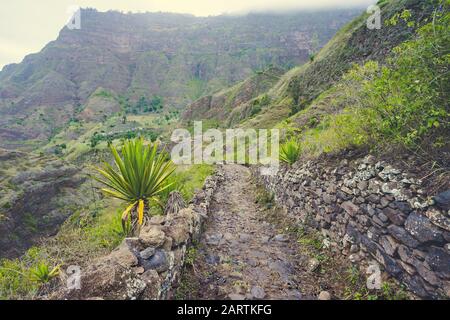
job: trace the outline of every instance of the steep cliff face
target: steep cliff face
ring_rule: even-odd
[[[54,129],[61,126],[83,109],[88,98],[100,87],[135,100],[142,96],[160,95],[164,98],[167,106],[181,107],[207,93],[216,91],[248,77],[255,71],[266,67],[271,64],[286,68],[306,61],[310,52],[317,46],[321,46],[346,22],[358,12],[354,10],[276,15],[262,14],[243,16],[225,16],[202,18],[186,15],[157,13],[135,14],[124,14],[116,12],[101,13],[90,9],[81,11],[81,30],[62,29],[58,38],[49,44],[39,53],[27,56],[22,63],[6,66],[0,74],[1,146],[18,147],[15,141],[35,139],[42,140],[51,135]]]

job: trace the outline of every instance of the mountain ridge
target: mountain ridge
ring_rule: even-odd
[[[0,73],[0,108],[3,146],[19,147],[24,140],[34,140],[39,143],[51,136],[55,130],[63,126],[83,108],[84,104],[99,86],[135,101],[144,96],[148,98],[155,94],[164,98],[166,107],[181,108],[205,94],[214,92],[244,79],[254,72],[271,64],[285,68],[305,62],[314,47],[323,45],[340,26],[357,14],[356,10],[325,11],[284,15],[255,15],[232,17],[213,17],[201,18],[172,14],[124,14],[116,12],[102,13],[90,9],[81,11],[81,30],[71,30],[64,26],[56,40],[47,44],[41,52],[26,56],[21,63],[7,66]]]

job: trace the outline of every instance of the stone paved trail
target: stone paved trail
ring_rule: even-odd
[[[223,167],[225,181],[215,193],[212,205],[202,238],[200,242],[191,276],[198,284],[198,288],[192,292],[190,298],[199,299],[303,299],[311,298],[312,294],[303,291],[300,276],[306,272],[298,268],[306,258],[300,256],[296,239],[291,239],[289,235],[280,233],[275,227],[265,221],[261,213],[263,209],[256,201],[257,188],[253,183],[249,169],[239,165],[227,165]]]

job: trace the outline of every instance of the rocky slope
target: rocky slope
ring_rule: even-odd
[[[257,98],[262,94],[272,87],[279,79],[282,74],[282,69],[270,68],[259,72],[243,81],[228,89],[201,98],[189,105],[183,113],[182,118],[184,122],[207,119],[216,121],[222,127],[230,127],[235,124],[251,115],[260,111],[262,106],[266,105],[270,102],[267,97]]]
[[[78,208],[88,201],[89,188],[82,185],[86,178],[80,172],[79,168],[64,163],[53,157],[29,154],[21,152],[12,152],[0,148],[0,253],[0,257],[17,257],[32,245],[38,242],[41,237],[49,236],[56,233],[62,223]]]
[[[90,97],[97,89],[102,88],[135,101],[142,96],[163,96],[166,106],[181,107],[206,93],[216,91],[244,79],[254,72],[271,64],[286,68],[306,61],[310,52],[316,47],[322,46],[343,24],[356,14],[356,10],[334,11],[277,15],[265,14],[253,14],[245,16],[223,16],[202,18],[186,15],[158,13],[130,14],[111,12],[102,13],[91,9],[81,11],[81,30],[62,29],[57,39],[49,44],[39,53],[28,55],[22,63],[5,66],[0,74],[0,145],[12,148],[22,146],[24,140],[42,141],[85,108]],[[118,110],[117,104],[110,106],[106,103],[106,113]]]

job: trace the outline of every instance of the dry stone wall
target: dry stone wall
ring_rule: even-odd
[[[374,260],[388,273],[397,279],[418,296],[424,298],[448,298],[450,294],[450,227],[449,208],[450,190],[428,200],[421,187],[423,181],[383,161],[377,161],[372,155],[355,160],[343,160],[336,164],[329,161],[297,163],[291,168],[284,167],[275,176],[262,176],[258,168],[253,169],[254,174],[267,190],[273,193],[278,204],[285,208],[289,215],[300,225],[320,230],[325,238],[324,243],[340,254],[346,255],[354,263],[362,263]]]
[[[139,237],[133,238],[127,238],[108,256],[100,258],[81,272],[80,288],[68,289],[64,288],[47,297],[51,299],[129,299],[133,300],[140,299],[167,299],[173,296],[173,288],[177,285],[184,262],[186,252],[192,241],[200,238],[202,224],[207,215],[212,196],[218,184],[222,179],[222,173],[218,170],[215,175],[206,179],[203,189],[196,193],[188,207],[164,216],[153,216],[149,223],[142,228]]]

